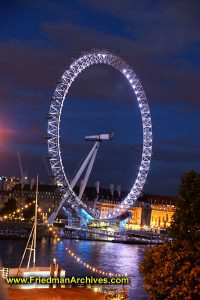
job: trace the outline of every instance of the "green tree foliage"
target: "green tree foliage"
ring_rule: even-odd
[[[143,283],[150,296],[150,299],[157,299],[161,300],[168,299],[180,299],[191,300],[200,299],[200,243],[198,242],[191,247],[191,243],[186,240],[178,243],[173,241],[169,243],[166,242],[161,245],[156,245],[145,251],[144,259],[141,264],[140,270],[144,276]]]
[[[35,213],[35,203],[32,201],[36,200],[32,198],[27,198],[25,201],[26,204],[32,203],[32,205],[28,207],[28,208],[23,211],[23,216],[25,220],[30,220],[34,217]]]
[[[149,294],[151,299],[180,299],[191,300],[200,299],[200,224],[200,174],[193,172],[184,173],[181,179],[180,192],[176,205],[176,209],[173,222],[170,228],[170,235],[173,240],[160,245],[156,245],[151,248],[146,250],[144,254],[144,259],[141,264],[140,267],[141,272],[144,276],[143,282]]]
[[[179,196],[177,200],[176,207],[176,211],[174,215],[174,221],[171,226],[171,234],[173,238],[178,239],[190,240],[194,242],[200,240],[200,174],[190,171],[192,172],[184,173],[181,179],[180,191]]]
[[[9,198],[0,212],[1,217],[2,216],[7,215],[13,213],[13,211],[15,211],[17,207],[16,202],[17,201],[13,198]]]

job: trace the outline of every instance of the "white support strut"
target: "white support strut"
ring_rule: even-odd
[[[79,170],[72,181],[71,181],[70,185],[72,189],[73,189],[76,184],[78,181],[83,172],[90,160],[93,155],[96,148],[96,144],[98,143],[95,143],[95,144],[84,161]]]
[[[80,178],[86,167],[88,165],[84,179],[82,185],[80,186],[79,199],[81,199],[83,194],[93,167],[94,163],[100,144],[101,141],[106,140],[110,140],[112,136],[113,139],[113,134],[100,134],[102,135],[89,136],[85,137],[85,140],[90,141],[96,141],[94,145],[86,158],[77,173],[74,178],[71,182],[70,185],[72,190]],[[56,210],[49,216],[48,221],[47,219],[48,224],[53,224],[60,210],[64,204],[66,200],[65,195],[64,195],[61,200]]]
[[[80,188],[79,195],[79,199],[81,199],[83,194],[89,178],[92,168],[94,164],[95,159],[99,148],[100,142],[96,142],[95,145],[95,149],[92,156],[86,172],[85,176],[83,180],[83,182]]]
[[[96,142],[94,146],[92,148],[88,155],[81,166],[74,178],[71,182],[70,185],[72,189],[73,189],[76,184],[84,171],[84,170],[96,151],[97,146],[99,143],[100,142]],[[61,200],[58,207],[57,207],[56,211],[55,211],[49,216],[48,221],[47,219],[48,224],[53,224],[54,220],[55,221],[58,214],[60,210],[64,204],[66,200],[65,195],[64,195]],[[84,191],[84,189],[83,188],[82,191],[82,195]],[[85,187],[87,183],[88,182],[86,182]],[[96,157],[96,154],[95,155]]]

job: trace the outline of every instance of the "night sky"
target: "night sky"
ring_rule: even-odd
[[[144,189],[146,193],[173,195],[177,194],[181,175],[184,171],[194,170],[199,172],[200,166],[199,158],[200,150],[199,122],[200,104],[199,98],[200,90],[200,62],[199,57],[200,43],[200,0],[171,1],[131,0],[102,0],[24,1],[1,1],[0,14],[1,31],[0,36],[0,175],[20,176],[17,158],[17,151],[21,154],[23,168],[28,171],[29,177],[34,177],[38,172],[41,181],[48,182],[48,177],[42,157],[47,154],[47,144],[43,137],[46,133],[47,123],[44,117],[48,113],[50,102],[48,97],[52,95],[56,86],[56,82],[70,63],[80,55],[93,49],[107,49],[125,59],[134,69],[142,83],[150,105],[153,123],[153,154],[150,172]],[[108,187],[110,183],[121,184],[123,189],[129,189],[135,178],[140,162],[142,146],[142,131],[140,114],[133,91],[120,73],[110,67],[97,65],[84,71],[72,85],[64,106],[61,125],[61,148],[66,172],[69,178],[73,176],[93,144],[84,141],[83,136],[101,133],[114,132],[114,141],[101,144],[90,181],[91,186],[98,178],[103,186]]]

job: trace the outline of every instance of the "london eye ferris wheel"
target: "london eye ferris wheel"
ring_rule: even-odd
[[[146,95],[139,79],[132,68],[123,60],[114,54],[103,51],[95,51],[82,56],[73,62],[61,77],[51,98],[51,101],[48,118],[48,129],[47,133],[48,149],[51,169],[57,184],[63,191],[63,197],[57,211],[54,215],[54,220],[58,212],[65,202],[75,211],[79,214],[86,215],[91,219],[101,219],[101,218],[97,210],[87,207],[85,203],[73,192],[73,184],[69,182],[65,172],[62,160],[60,145],[60,124],[63,105],[67,100],[67,95],[70,87],[78,75],[85,69],[96,64],[104,64],[109,65],[122,73],[129,83],[134,92],[140,109],[143,131],[143,147],[141,160],[137,175],[128,194],[119,205],[116,206],[112,211],[108,211],[106,216],[102,219],[112,219],[119,216],[132,207],[137,200],[141,193],[143,188],[149,171],[152,152],[152,124],[150,110]]]

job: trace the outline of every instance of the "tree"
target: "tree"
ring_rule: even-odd
[[[190,240],[193,242],[200,240],[200,174],[191,171],[182,175],[179,196],[176,203],[176,211],[174,215],[173,222],[170,229],[171,229],[170,234],[175,239],[179,239]]]
[[[35,212],[35,203],[32,201],[36,200],[32,198],[27,198],[25,201],[26,205],[27,204],[31,203],[32,205],[27,208],[23,211],[23,216],[25,220],[31,220],[32,218],[33,216],[34,218]]]
[[[145,251],[144,258],[140,266],[140,271],[144,276],[143,283],[150,296],[150,299],[168,300],[169,299],[178,299],[191,300],[200,299],[200,243],[198,242],[191,247],[191,243],[183,240],[178,243],[173,241],[160,245],[156,245]]]
[[[10,198],[6,201],[8,202],[5,202],[4,206],[0,212],[1,217],[2,216],[6,215],[11,214],[16,210],[17,205],[16,205],[17,203],[15,199],[14,198]]]
[[[180,192],[176,204],[176,209],[169,233],[172,238],[172,241],[163,243],[162,245],[156,245],[151,248],[146,250],[144,254],[144,259],[140,266],[140,270],[144,277],[143,282],[149,294],[151,299],[186,299],[184,300],[200,299],[200,224],[199,218],[200,214],[200,174],[193,172],[184,173],[181,179]]]

